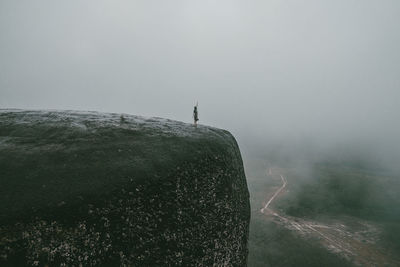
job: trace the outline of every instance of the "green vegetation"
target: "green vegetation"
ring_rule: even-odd
[[[253,213],[250,226],[249,255],[248,266],[252,267],[279,266],[305,266],[309,267],[316,266],[353,266],[344,259],[336,255],[329,252],[324,248],[320,246],[316,243],[307,241],[297,236],[290,231],[270,221],[266,220],[265,216],[259,213]]]
[[[400,219],[400,200],[395,193],[400,191],[400,184],[396,177],[384,176],[360,169],[340,166],[328,166],[316,163],[308,174],[296,172],[294,169],[287,179],[291,179],[290,188],[292,193],[285,197],[285,201],[280,201],[280,207],[287,213],[294,216],[305,217],[303,216],[311,217],[323,215],[335,215],[342,214],[369,220],[380,221],[395,221]]]
[[[290,215],[300,217],[309,217],[309,218],[325,216],[331,217],[344,215],[374,222],[383,231],[379,241],[382,246],[397,255],[400,251],[400,198],[397,196],[400,191],[400,182],[398,177],[393,175],[389,175],[380,171],[374,172],[371,166],[367,169],[357,165],[352,167],[348,165],[344,166],[341,164],[314,164],[310,170],[301,172],[299,169],[292,169],[288,175],[290,194],[285,195],[276,205],[281,210]]]
[[[266,174],[267,165],[264,160],[257,158],[245,157],[246,174],[249,185],[252,214],[250,225],[249,250],[248,263],[248,267],[283,266],[353,266],[349,262],[339,256],[328,251],[316,242],[312,242],[305,240],[281,226],[276,224],[259,212],[262,207],[262,203],[265,199],[265,194],[269,188],[276,186],[280,186],[280,182],[272,179],[267,179]]]

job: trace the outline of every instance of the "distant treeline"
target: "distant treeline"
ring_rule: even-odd
[[[296,183],[291,183],[291,194],[288,195],[278,203],[280,209],[284,210],[289,215],[301,217],[311,217],[326,216],[347,215],[376,222],[383,228],[382,242],[387,246],[400,252],[400,199],[398,196],[400,192],[400,179],[396,176],[383,175],[381,170],[374,172],[369,168],[363,168],[363,164],[348,165],[319,163],[313,165],[311,169],[306,173],[301,174],[297,173],[293,173],[292,179],[297,179]]]

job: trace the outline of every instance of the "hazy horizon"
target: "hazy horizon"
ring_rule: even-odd
[[[372,144],[393,155],[398,156],[400,129],[398,121],[400,92],[400,33],[398,29],[400,5],[398,1],[285,1],[147,1],[7,1],[0,2],[0,108],[92,110],[163,117],[191,123],[192,107],[198,100],[200,123],[230,130],[242,144],[265,139],[296,140],[304,138],[314,140],[318,143],[345,143],[353,140]]]

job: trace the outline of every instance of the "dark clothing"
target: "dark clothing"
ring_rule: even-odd
[[[194,123],[196,124],[198,120],[199,120],[198,115],[197,107],[195,105],[193,113]]]

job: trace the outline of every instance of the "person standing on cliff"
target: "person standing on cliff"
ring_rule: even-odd
[[[195,106],[194,105],[193,116],[194,120],[194,124],[197,128],[197,121],[199,120],[198,116],[198,112],[197,108],[198,104],[197,102]]]

